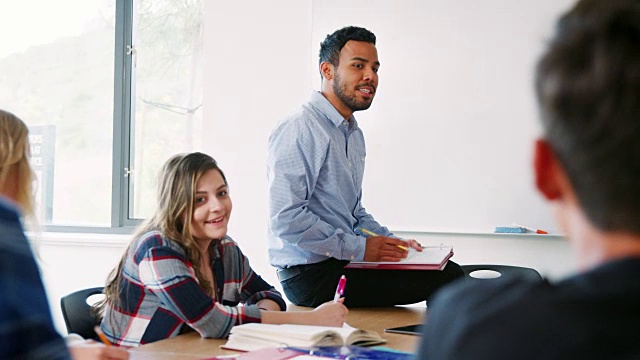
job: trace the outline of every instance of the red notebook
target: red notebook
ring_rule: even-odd
[[[442,270],[446,265],[448,261],[453,255],[453,246],[429,246],[423,247],[423,251],[419,252],[410,248],[408,257],[398,262],[351,262],[344,268],[359,269],[370,269],[393,270]]]

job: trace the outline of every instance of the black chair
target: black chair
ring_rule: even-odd
[[[524,279],[533,280],[541,280],[542,276],[534,269],[530,268],[506,265],[488,264],[479,264],[475,265],[460,265],[463,271],[467,280],[482,281],[487,279],[505,276],[516,276]],[[473,272],[479,271],[483,271],[486,270],[498,273],[491,277],[479,276],[474,276]]]
[[[98,340],[98,337],[94,330],[95,325],[99,324],[100,320],[91,310],[91,305],[87,301],[89,297],[95,295],[103,293],[103,287],[96,287],[77,291],[62,297],[60,303],[62,312],[68,333],[76,333],[86,339],[91,339]]]

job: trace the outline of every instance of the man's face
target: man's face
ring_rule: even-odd
[[[377,50],[373,44],[366,42],[349,40],[345,45],[340,52],[339,61],[339,65],[335,68],[335,72],[333,84],[333,90],[336,95],[347,107],[353,111],[365,110],[370,107],[378,85],[378,69],[380,65],[378,59]]]

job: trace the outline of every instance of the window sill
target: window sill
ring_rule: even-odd
[[[27,235],[31,242],[33,244],[37,246],[55,246],[108,247],[121,248],[126,247],[131,239],[131,235],[127,234],[84,233],[42,232],[28,232]]]

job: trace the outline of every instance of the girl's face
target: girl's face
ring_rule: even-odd
[[[193,214],[191,221],[191,231],[194,238],[198,240],[205,240],[218,239],[224,237],[227,232],[228,223],[232,208],[232,203],[228,193],[228,189],[219,171],[215,169],[211,169],[204,173],[200,178],[196,185],[195,202]]]

